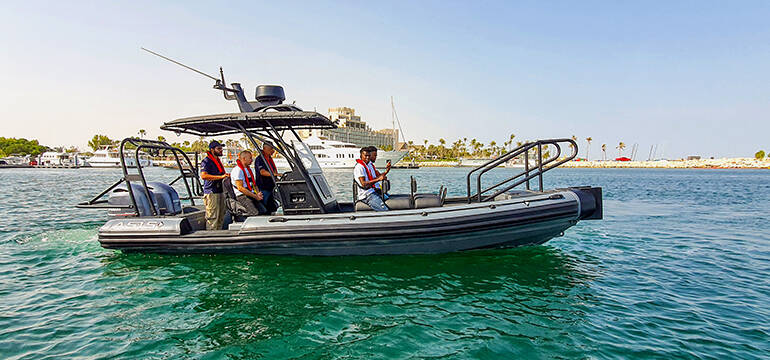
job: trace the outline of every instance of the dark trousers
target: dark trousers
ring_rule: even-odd
[[[265,207],[262,202],[242,194],[236,197],[236,201],[237,201],[246,208],[247,211],[246,216],[251,216],[269,213]]]
[[[263,206],[266,210],[266,213],[271,214],[277,211],[277,205],[275,200],[273,197],[273,191],[271,190],[262,190],[261,192],[263,196],[263,200],[261,202]]]

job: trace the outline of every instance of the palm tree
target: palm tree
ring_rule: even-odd
[[[157,139],[159,141],[164,142],[166,141],[165,137],[161,136],[158,136]]]
[[[606,157],[606,144],[602,144],[601,148],[603,155],[603,160],[604,160],[608,159]]]
[[[141,129],[138,132],[138,136],[139,134],[140,138],[142,138],[146,135],[146,131],[145,129]]]
[[[458,140],[453,143],[452,146],[452,154],[454,158],[459,158],[460,156],[461,149],[463,145],[462,141],[458,139]]]
[[[509,147],[513,142],[515,137],[515,134],[511,133],[513,134],[510,134],[509,139],[507,142]],[[509,150],[510,152],[510,149]]]
[[[626,148],[626,144],[625,143],[621,141],[617,147],[616,147],[619,151],[619,157],[623,156],[622,155],[622,151]]]
[[[587,143],[586,154],[586,160],[589,160],[590,146],[592,141],[592,137],[587,137],[586,139]]]
[[[575,144],[574,146],[571,142],[569,145],[572,152],[575,152],[576,151]],[[577,137],[574,135],[570,138],[574,141],[577,141]]]
[[[199,139],[192,143],[191,148],[192,152],[205,153],[208,149],[206,142],[204,140],[204,136],[200,136]]]
[[[477,141],[475,145],[474,152],[474,154],[478,157],[484,156],[482,150],[484,146],[484,144],[482,143]]]

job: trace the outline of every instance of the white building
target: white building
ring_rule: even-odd
[[[373,130],[359,116],[355,114],[355,109],[347,107],[329,108],[328,118],[333,121],[338,121],[338,128],[334,129],[312,130],[305,130],[299,131],[299,135],[304,139],[312,136],[316,136],[325,139],[354,144],[359,147],[370,146],[375,146],[379,148],[388,147],[393,147],[398,138],[398,130],[393,129]]]

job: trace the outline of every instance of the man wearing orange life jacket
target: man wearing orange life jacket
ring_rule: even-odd
[[[375,191],[375,185],[379,182],[385,179],[385,174],[375,175],[373,169],[369,167],[369,147],[365,147],[360,150],[360,159],[355,160],[357,163],[354,168],[354,178],[363,190],[358,192],[358,199],[371,207],[374,211],[387,211],[389,209],[384,202],[382,197]]]
[[[382,175],[385,180],[391,168],[391,164],[389,160],[386,165],[386,170],[382,173],[379,172],[374,165],[376,161],[377,157],[377,153],[378,149],[374,146],[369,146],[368,149],[369,159],[368,166],[370,170],[374,176],[378,176]],[[375,183],[375,190],[384,200],[388,200],[388,195],[383,191],[382,186],[382,182]]]
[[[223,184],[222,180],[230,176],[226,172],[222,163],[219,158],[223,153],[222,145],[218,141],[214,140],[209,143],[209,150],[206,157],[201,161],[200,167],[201,171],[200,175],[204,182],[203,186],[206,223],[206,230],[221,230],[224,222],[225,210],[225,197],[223,191]]]
[[[249,216],[263,214],[267,212],[264,206],[261,202],[263,198],[263,194],[257,186],[255,172],[250,167],[252,163],[252,153],[248,150],[244,150],[238,156],[236,163],[237,166],[233,168],[230,175],[234,192],[236,195],[236,200],[246,208],[247,212],[245,215]]]

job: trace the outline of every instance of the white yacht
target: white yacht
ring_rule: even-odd
[[[103,148],[94,152],[93,156],[87,159],[88,165],[92,167],[121,167],[121,162],[119,152],[113,148]],[[133,152],[126,151],[124,152],[126,164],[129,167],[136,167],[136,160]],[[152,162],[146,154],[140,154],[139,160],[142,167],[152,166]]]
[[[64,166],[69,167],[83,165],[78,163],[78,159],[77,154],[64,152],[48,151],[40,155],[38,163],[41,166]]]
[[[322,168],[354,168],[356,161],[360,156],[360,148],[355,144],[332,140],[325,139],[315,136],[310,136],[304,140],[314,155],[317,161]],[[378,151],[378,157],[374,167],[384,168],[388,160],[394,165],[407,155],[407,151]],[[275,158],[276,167],[281,168],[289,168],[288,162],[282,158]]]

